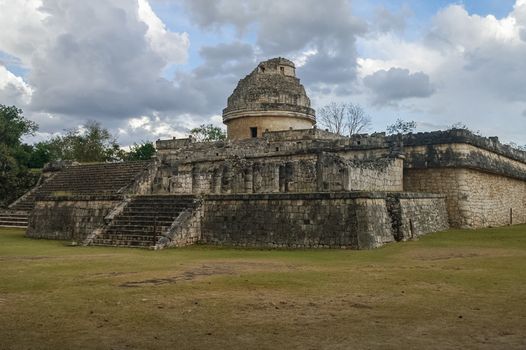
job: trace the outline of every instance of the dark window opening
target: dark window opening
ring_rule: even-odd
[[[279,147],[276,147],[275,150],[277,153],[279,151]]]
[[[285,72],[284,67],[280,67],[280,70],[283,75]]]
[[[250,127],[250,131],[252,139],[253,138],[257,138],[258,134],[257,136],[257,127]]]

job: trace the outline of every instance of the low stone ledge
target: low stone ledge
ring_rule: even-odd
[[[59,195],[55,196],[51,195],[39,195],[35,197],[35,201],[116,201],[123,200],[125,196],[123,195],[117,195],[113,194],[109,195],[99,194],[94,194],[92,195]]]
[[[378,192],[356,191],[352,191],[348,192],[324,192],[302,193],[266,193],[244,194],[224,194],[202,195],[204,200],[220,201],[223,200],[321,200],[325,199],[329,200],[340,199],[357,199],[361,198],[368,199],[385,199],[390,196],[407,199],[430,198],[445,198],[444,194],[397,192]]]
[[[526,162],[526,152],[519,150],[507,145],[500,143],[497,137],[484,137],[474,134],[468,130],[460,129],[452,129],[452,130],[428,132],[406,134],[402,136],[404,146],[419,146],[428,145],[449,144],[460,143],[469,144],[504,156],[508,158],[522,162]],[[392,138],[397,136],[395,135],[389,137]]]

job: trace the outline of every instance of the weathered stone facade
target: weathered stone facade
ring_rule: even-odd
[[[483,227],[526,223],[526,184],[524,180],[525,164],[522,160],[523,153],[505,148],[464,131],[452,131],[401,136],[388,136],[377,134],[345,138],[316,129],[264,133],[263,138],[205,143],[197,143],[190,140],[158,141],[157,161],[143,167],[134,175],[126,175],[132,181],[124,186],[115,186],[114,200],[107,201],[70,194],[69,198],[52,196],[61,187],[51,181],[45,186],[54,190],[38,200],[27,236],[81,240],[97,229],[112,224],[107,213],[124,200],[142,194],[197,196],[201,198],[199,208],[181,209],[181,213],[157,242],[156,247],[181,246],[196,243],[301,247],[326,247],[371,248],[390,241],[411,239],[426,233],[446,229],[449,224],[454,227]],[[110,182],[102,182],[105,189]],[[133,232],[122,237],[133,237]],[[56,175],[57,180],[65,177]]]
[[[387,136],[383,133],[345,137],[310,127],[316,121],[308,97],[295,75],[293,62],[279,58],[263,62],[249,75],[240,81],[222,114],[230,137],[224,141],[200,143],[190,139],[157,140],[156,161],[143,163],[98,164],[70,166],[57,173],[31,195],[36,199],[27,234],[31,237],[77,240],[88,244],[128,246],[175,247],[198,243],[259,247],[314,248],[318,247],[368,249],[390,242],[412,239],[431,232],[446,230],[451,226],[471,228],[526,223],[526,153],[500,144],[496,138],[484,138],[463,130]],[[89,174],[84,181],[77,177]]]
[[[194,143],[178,140],[158,141],[157,146],[160,165],[153,191],[160,193],[183,194],[223,194],[246,193],[369,191],[403,191],[403,157],[396,151],[397,147],[390,149],[388,143],[382,144],[386,148],[380,150],[382,156],[363,149],[364,145],[360,141],[353,143],[350,139],[314,129],[309,130],[265,133],[263,138],[235,141],[223,141],[207,143]]]
[[[426,233],[444,230],[448,228],[444,197],[431,195],[407,194],[403,199],[387,193],[375,192],[344,192],[340,193],[233,195],[223,196],[205,196],[203,203],[202,235],[201,241],[208,244],[233,245],[248,247],[326,248],[339,248],[370,249],[397,240],[415,238]],[[390,200],[397,202],[401,209],[394,218],[386,203]],[[413,223],[412,235],[409,232],[409,222]],[[398,239],[394,232],[402,232],[402,236]]]
[[[404,187],[410,191],[422,191],[446,194],[447,200],[447,205],[451,226],[456,227],[469,228],[494,227],[515,224],[526,223],[526,183],[520,180],[498,175],[470,169],[456,168],[446,168],[438,169],[433,168],[429,169],[408,169],[404,178]]]
[[[86,196],[79,195],[68,197],[52,196],[45,198],[39,198],[30,216],[26,236],[32,238],[39,238],[63,240],[70,240],[80,243],[84,241],[86,237],[95,230],[105,225],[104,219],[121,201],[121,197],[117,196]]]
[[[275,58],[260,63],[257,68],[240,81],[227,102],[227,106],[223,111],[223,120],[227,127],[228,138],[232,140],[261,137],[264,131],[273,131],[295,129],[309,129],[315,124],[315,112],[310,106],[310,100],[307,96],[304,88],[295,75],[295,67],[292,61],[282,58]]]
[[[411,191],[441,193],[447,195],[447,205],[451,225],[455,227],[472,228],[487,227],[526,223],[526,153],[500,144],[497,138],[485,138],[475,135],[465,130],[453,130],[445,132],[422,133],[404,136],[404,151],[406,155],[404,166],[404,190]]]

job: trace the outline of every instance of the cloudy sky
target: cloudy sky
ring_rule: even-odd
[[[123,146],[137,141],[184,136],[190,128],[206,122],[221,125],[220,113],[237,82],[254,68],[259,61],[278,56],[290,58],[296,63],[298,74],[316,109],[332,101],[360,103],[372,117],[373,124],[370,131],[382,131],[397,118],[417,121],[419,131],[442,129],[459,122],[487,136],[499,136],[502,141],[526,145],[526,0],[475,0],[467,1],[382,0],[360,1],[338,0],[40,0],[0,0],[0,104],[20,106],[28,117],[40,125],[39,133],[31,141],[44,139],[67,128],[77,127],[87,120],[98,120],[115,134]]]

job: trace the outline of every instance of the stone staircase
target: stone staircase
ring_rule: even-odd
[[[155,245],[162,233],[167,231],[180,213],[187,209],[194,207],[194,196],[168,195],[141,195],[133,198],[120,215],[116,216],[106,228],[97,236],[91,241],[90,245],[99,246],[142,247],[150,247]]]
[[[28,212],[12,211],[4,211],[0,213],[0,227],[8,227],[27,228],[28,222]]]
[[[4,212],[0,212],[0,227],[27,227],[29,213],[34,209],[36,197],[50,195],[84,195],[115,194],[126,187],[132,184],[138,174],[145,170],[151,165],[151,161],[133,161],[135,162],[111,163],[102,163],[84,164],[67,167],[62,170],[14,203]]]
[[[44,183],[36,193],[37,196],[42,195],[68,195],[72,194],[77,195],[110,194],[115,194],[133,182],[138,174],[145,170],[151,165],[151,161],[135,161],[133,162],[85,164],[68,167],[58,173],[50,180]]]

